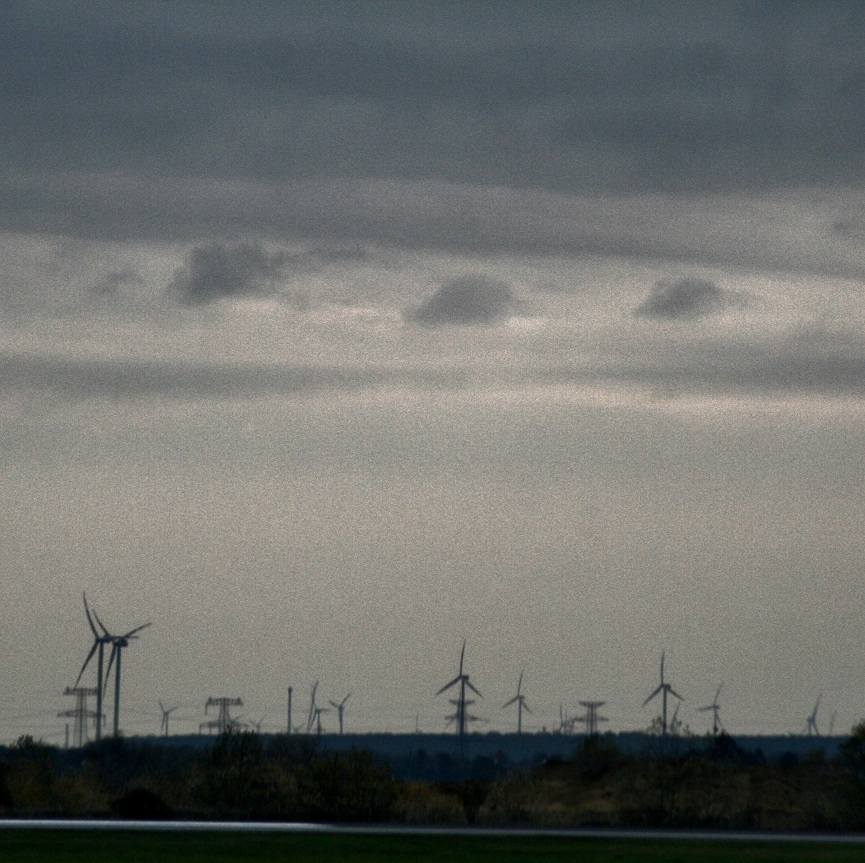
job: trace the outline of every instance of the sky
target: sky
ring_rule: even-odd
[[[819,696],[818,727],[843,733],[864,715],[865,301],[865,7],[858,3],[252,2],[22,2],[2,4],[0,125],[0,501],[0,743],[26,733],[62,743],[72,687],[92,642],[81,594],[113,634],[152,622],[124,652],[120,724],[126,734],[156,733],[170,703],[172,732],[196,731],[211,695],[243,698],[235,713],[276,732],[286,726],[286,687],[294,688],[294,722],[303,723],[315,681],[320,705],[347,695],[346,731],[441,731],[452,708],[436,691],[456,675],[463,639],[482,732],[514,730],[517,679],[532,711],[523,728],[553,729],[585,699],[604,700],[609,730],[646,729],[659,708],[641,704],[657,685],[662,650],[668,680],[684,698],[678,717],[700,735],[712,726],[707,706],[721,683],[721,720],[731,733],[800,734]]]

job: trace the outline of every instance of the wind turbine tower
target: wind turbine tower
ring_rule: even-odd
[[[521,694],[521,685],[524,672],[521,672],[518,681],[517,694],[506,702],[501,708],[504,709],[515,703],[517,704],[518,716],[518,728],[517,732],[520,736],[522,732],[522,714],[524,710],[531,715],[532,713],[527,704],[525,696]]]
[[[329,702],[333,708],[337,710],[339,726],[339,734],[343,735],[343,718],[345,705],[352,693],[349,693],[341,702],[337,703],[331,699]]]
[[[666,737],[668,728],[667,715],[668,695],[672,695],[680,701],[684,700],[672,687],[669,683],[665,682],[664,671],[665,654],[662,652],[660,664],[660,685],[647,697],[642,706],[644,707],[653,699],[660,694],[662,695],[662,736]]]
[[[287,689],[287,734],[292,734],[292,703],[293,687],[289,686]]]
[[[119,711],[121,680],[121,668],[122,650],[129,646],[130,641],[138,638],[137,633],[151,625],[151,623],[146,623],[131,630],[123,635],[111,636],[112,651],[110,655],[105,677],[106,683],[110,675],[112,667],[116,661],[114,681],[115,683],[114,702],[113,731],[114,737],[119,737]]]
[[[469,675],[464,673],[464,656],[466,643],[464,639],[460,657],[459,672],[457,676],[441,688],[435,695],[438,696],[454,686],[458,686],[458,697],[452,701],[456,707],[456,712],[447,720],[455,721],[460,744],[461,752],[467,728],[467,724],[470,718],[467,713],[467,707],[471,702],[466,702],[466,689],[469,689],[480,697],[483,697],[479,691],[470,681]]]

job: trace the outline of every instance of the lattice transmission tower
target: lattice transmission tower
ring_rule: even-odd
[[[205,714],[207,715],[209,708],[214,707],[218,708],[217,717],[213,720],[208,721],[200,724],[199,728],[201,733],[205,729],[211,730],[216,729],[218,734],[223,734],[231,729],[235,729],[243,726],[244,724],[230,716],[229,708],[232,706],[243,706],[243,701],[239,698],[221,697],[209,697],[206,703]]]
[[[64,691],[65,696],[75,696],[76,700],[75,707],[58,713],[59,718],[74,718],[73,734],[74,746],[81,748],[88,740],[87,729],[87,723],[89,719],[97,720],[99,716],[98,711],[88,710],[87,698],[98,694],[98,688],[82,687],[67,687]]]

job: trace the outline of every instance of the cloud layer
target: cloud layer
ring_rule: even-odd
[[[2,40],[7,97],[0,118],[9,135],[0,163],[0,228],[121,239],[148,237],[171,241],[295,240],[456,250],[612,253],[709,262],[732,260],[732,240],[744,266],[860,275],[865,271],[861,243],[837,225],[862,225],[865,125],[858,107],[863,100],[865,17],[857,3],[808,5],[675,4],[662,10],[556,4],[536,10],[517,2],[453,15],[437,4],[375,5],[351,13],[341,4],[266,5],[204,21],[195,4],[146,7],[60,6],[23,2],[7,14]]]

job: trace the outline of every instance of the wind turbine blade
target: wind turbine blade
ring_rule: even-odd
[[[668,689],[669,693],[681,701],[684,701],[684,698],[673,690],[670,686]]]
[[[128,639],[130,638],[137,637],[136,634],[142,630],[152,625],[152,623],[147,623],[130,631],[124,635],[119,637]]]
[[[714,698],[714,703],[717,703],[718,701],[719,696],[723,686],[723,682],[722,684],[720,684],[716,692],[716,694]]]
[[[340,705],[335,702],[334,701],[329,699],[329,704],[331,704],[334,708],[339,709]]]
[[[96,637],[99,638],[99,633],[94,625],[88,605],[85,592],[83,594],[83,598],[86,616],[91,629]]]
[[[525,702],[523,702],[522,707],[523,710],[532,715],[533,715],[533,711],[531,710]]]
[[[461,679],[462,675],[458,675],[458,676],[441,688],[436,694],[437,696],[441,694],[451,687],[458,683]]]
[[[504,704],[502,705],[502,709],[503,709],[520,700],[520,696],[518,695],[512,698]]]
[[[519,696],[521,691],[521,685],[523,677],[524,671],[525,670],[522,670],[520,675],[518,681],[517,695]]]
[[[476,694],[480,697],[483,697],[479,690],[467,679],[465,681],[466,686],[470,689]]]
[[[463,671],[464,656],[466,644],[465,638],[463,643],[460,657],[459,672],[460,676],[462,675]]]
[[[110,637],[110,634],[108,630],[102,622],[95,610],[92,610],[92,614],[97,623],[103,632],[103,637]]]
[[[120,649],[117,644],[114,644],[110,655],[108,664],[105,673],[103,686],[107,683],[115,657],[119,650]]]
[[[342,701],[340,706],[344,706],[351,696],[352,694],[350,691],[350,693],[346,695],[344,699]]]
[[[660,664],[660,671],[661,685],[664,681],[664,669],[665,655],[665,651],[662,651],[661,659]]]
[[[75,687],[77,687],[86,668],[96,651],[99,645],[99,641],[95,641],[84,662],[79,673],[78,677],[75,682]]]
[[[655,697],[662,691],[663,687],[661,684],[645,699],[642,706],[644,707]]]

